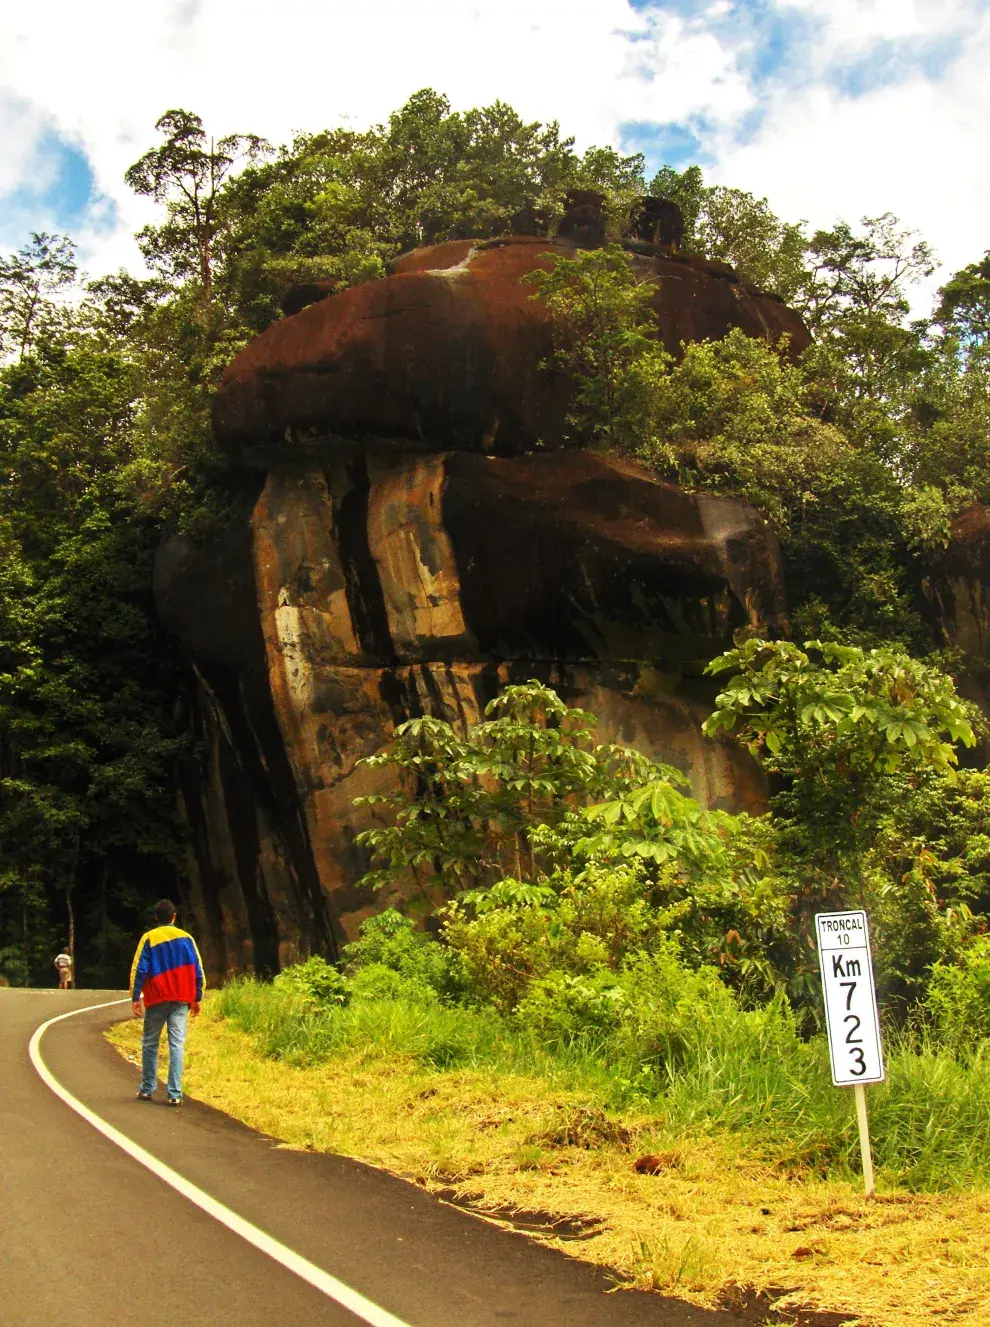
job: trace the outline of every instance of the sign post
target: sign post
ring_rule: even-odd
[[[878,1010],[875,994],[868,925],[865,911],[855,911],[817,914],[815,918],[833,1083],[837,1086],[854,1086],[866,1195],[873,1196],[874,1182],[864,1084],[884,1081],[884,1072]]]

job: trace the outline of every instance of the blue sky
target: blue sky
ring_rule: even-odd
[[[33,229],[40,220],[49,228],[70,231],[90,221],[99,207],[105,215],[108,205],[112,210],[112,201],[100,194],[89,159],[83,147],[60,136],[54,126],[46,125],[34,144],[35,168],[18,181],[3,195],[2,204],[6,214],[4,230],[13,229],[11,223]],[[103,224],[112,224],[109,219]]]
[[[951,270],[990,248],[990,160],[983,144],[990,107],[990,0],[594,0],[577,6],[549,0],[367,0],[358,7],[319,0],[285,0],[253,22],[238,0],[101,0],[99,13],[72,0],[50,0],[46,7],[19,7],[0,53],[0,249],[16,248],[35,229],[69,231],[91,271],[140,264],[131,236],[151,212],[122,185],[123,170],[154,140],[153,121],[171,105],[189,106],[218,132],[248,129],[282,142],[296,130],[346,121],[358,127],[377,121],[420,86],[435,85],[461,107],[502,97],[531,118],[556,119],[584,146],[600,141],[645,154],[651,167],[701,162],[709,178],[764,194],[780,216],[816,225],[891,210],[926,235]]]

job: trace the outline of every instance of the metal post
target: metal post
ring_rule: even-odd
[[[865,1191],[867,1197],[874,1197],[874,1179],[867,1111],[865,1087],[862,1083],[854,1085]]]

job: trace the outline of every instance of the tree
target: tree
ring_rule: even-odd
[[[802,224],[783,223],[773,212],[766,199],[758,199],[749,192],[716,185],[704,191],[703,202],[696,228],[696,244],[704,256],[729,263],[747,283],[772,291],[787,301],[792,301],[802,285],[807,241]]]
[[[652,379],[648,427],[637,453],[663,476],[692,488],[733,493],[761,508],[780,535],[801,523],[824,483],[843,468],[851,448],[839,431],[824,423],[810,410],[803,372],[774,347],[735,328],[723,340],[686,344],[681,361]]]
[[[939,301],[934,314],[934,321],[948,333],[956,337],[968,353],[977,353],[990,345],[990,251],[979,262],[971,264],[957,272],[939,291]]]
[[[863,218],[859,233],[843,221],[832,230],[815,232],[808,245],[809,269],[796,301],[817,339],[805,356],[805,364],[823,411],[857,442],[894,464],[910,424],[917,381],[931,363],[924,322],[909,323],[908,287],[929,277],[936,265],[930,246],[911,231],[900,228],[897,217],[887,213],[875,218]]]
[[[164,144],[147,152],[126,171],[125,181],[137,194],[151,197],[167,207],[168,220],[161,226],[146,226],[139,234],[140,248],[151,265],[176,280],[196,275],[201,290],[205,325],[209,326],[212,312],[215,247],[221,222],[220,207],[222,185],[239,161],[253,161],[270,150],[266,140],[252,134],[231,134],[216,140],[207,136],[200,117],[181,108],[168,111],[157,121],[155,128],[166,137]]]
[[[903,779],[922,769],[949,770],[957,761],[953,743],[975,744],[969,706],[958,697],[950,677],[894,648],[869,649],[811,640],[802,648],[790,642],[752,639],[709,663],[707,673],[731,675],[703,729],[709,737],[725,731],[740,740],[785,786],[774,798],[775,810],[786,820],[806,862],[815,864],[833,902],[845,902],[861,884],[861,863]]]
[[[68,338],[59,325],[48,326],[27,354],[0,370],[0,469],[7,479],[0,489],[0,948],[11,952],[21,980],[37,971],[37,936],[48,937],[56,918],[80,944],[79,972],[82,980],[121,980],[120,930],[140,920],[142,890],[164,890],[174,879],[177,835],[168,769],[178,749],[170,714],[173,664],[154,620],[150,598],[150,570],[160,531],[136,509],[123,475],[133,459],[136,374],[117,338],[89,329],[80,314]]]
[[[638,281],[624,251],[617,245],[582,252],[572,259],[551,254],[549,271],[538,269],[522,278],[536,287],[535,295],[548,309],[554,320],[557,336],[556,362],[574,381],[573,409],[568,417],[579,440],[616,453],[632,453],[642,446],[649,426],[650,385],[654,375],[665,372],[670,358],[656,338],[657,318],[650,304],[656,289],[652,283]]]
[[[30,243],[8,258],[0,261],[0,359],[16,354],[21,359],[44,336],[53,332],[56,326],[64,324],[68,316],[66,306],[57,299],[76,280],[75,246],[67,237],[33,232]]]
[[[899,323],[908,311],[906,287],[930,277],[937,264],[930,246],[913,231],[899,228],[900,222],[892,213],[884,213],[877,218],[864,217],[861,222],[862,231],[857,234],[849,223],[841,222],[830,231],[818,230],[807,244],[810,258],[808,280],[802,295],[802,308],[813,329],[832,326],[842,313],[864,318],[880,317]]]
[[[302,134],[270,160],[251,165],[224,188],[225,242],[217,283],[240,316],[259,331],[278,315],[279,300],[294,283],[317,280],[332,283],[336,289],[384,275],[388,258],[419,245],[464,238],[498,236],[510,231],[515,214],[532,206],[551,230],[562,214],[566,191],[577,188],[601,190],[614,227],[619,227],[634,197],[643,192],[641,156],[625,157],[610,148],[591,147],[581,156],[555,123],[526,122],[504,101],[462,112],[452,111],[448,98],[429,88],[420,90],[383,122],[362,133],[341,129]]]
[[[706,187],[700,166],[691,165],[681,173],[669,166],[662,167],[650,182],[649,194],[670,200],[680,208],[684,221],[683,249],[703,257],[728,263],[735,268],[743,280],[790,301],[800,288],[805,275],[803,258],[808,243],[802,224],[783,223],[772,211],[766,199],[758,199],[747,191],[718,185]]]
[[[689,253],[698,250],[698,226],[705,199],[706,189],[701,168],[697,165],[691,165],[681,172],[666,164],[655,174],[648,187],[649,195],[675,203],[681,211],[684,224],[683,246]]]
[[[393,770],[400,778],[396,791],[359,798],[355,804],[386,807],[392,823],[360,833],[358,841],[370,848],[377,867],[362,879],[378,888],[412,877],[430,907],[468,886],[487,887],[509,876],[527,884],[536,884],[550,864],[537,832],[558,826],[570,810],[669,773],[634,751],[594,742],[595,716],[567,706],[552,689],[532,679],[528,684],[509,686],[485,708],[486,719],[461,737],[444,721],[429,717],[409,721],[398,727],[388,750],[361,761],[370,768]]]

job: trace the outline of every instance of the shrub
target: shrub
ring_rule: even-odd
[[[516,1009],[516,1017],[520,1025],[533,1031],[552,1048],[591,1034],[605,1039],[619,1028],[627,1011],[627,998],[614,973],[603,967],[582,976],[555,970],[532,983]]]
[[[990,1041],[990,936],[980,936],[973,941],[963,950],[956,964],[937,963],[932,967],[927,999],[927,1005],[937,1036],[948,1047],[958,1052],[974,1052],[983,1041]]]
[[[428,988],[444,999],[456,998],[464,989],[464,975],[458,955],[438,943],[431,934],[416,929],[414,923],[394,909],[388,909],[380,914],[367,918],[361,925],[359,939],[345,946],[342,956],[346,971],[353,979],[365,969],[373,968],[390,970],[414,988]],[[369,976],[363,979],[370,982],[385,980],[379,971],[376,977]]]
[[[353,1001],[368,1001],[399,1000],[424,1005],[436,1005],[440,1002],[437,993],[433,986],[419,976],[406,974],[384,964],[375,962],[359,968],[349,980],[349,988]]]
[[[633,750],[594,742],[595,716],[567,705],[551,688],[532,678],[527,684],[508,686],[486,706],[484,721],[471,727],[463,738],[445,721],[426,716],[399,725],[388,748],[362,762],[372,769],[389,769],[396,778],[392,791],[360,797],[354,804],[381,807],[389,823],[361,832],[357,841],[370,849],[376,868],[362,878],[363,884],[416,886],[422,897],[416,901],[431,906],[437,888],[448,898],[468,886],[493,884],[510,874],[533,883],[554,867],[553,853],[535,831],[555,826],[576,807],[654,779],[677,775]]]
[[[782,1040],[793,1044],[798,1039],[785,999],[759,1010],[745,1012],[713,967],[688,968],[682,960],[678,944],[672,937],[658,937],[648,950],[635,951],[617,971],[601,966],[580,974],[555,970],[533,981],[515,1009],[516,1025],[534,1032],[552,1049],[582,1038],[598,1040],[604,1061],[631,1065],[639,1073],[646,1071],[665,1080],[691,1059],[701,1059],[715,1047],[720,1055],[736,1039],[750,1040],[763,1024],[776,1026]]]
[[[762,998],[779,984],[781,967],[789,967],[790,955],[785,926],[788,903],[781,881],[761,870],[738,868],[722,879],[686,880],[676,861],[646,861],[637,856],[608,862],[590,861],[557,872],[538,887],[507,879],[485,891],[471,891],[445,910],[441,937],[459,956],[470,995],[508,1014],[527,994],[532,983],[557,972],[581,977],[601,968],[617,972],[639,953],[651,952],[668,937],[676,941],[683,965],[693,968],[717,963],[725,979],[749,998]]]
[[[509,1013],[525,995],[532,983],[558,970],[574,975],[587,974],[599,968],[617,968],[626,953],[651,942],[671,919],[650,904],[642,866],[631,864],[605,868],[592,864],[580,873],[557,872],[545,886],[529,886],[513,880],[504,880],[487,891],[470,894],[447,908],[442,933],[445,943],[458,954],[471,996]]]
[[[319,1006],[344,1005],[348,998],[348,983],[337,969],[320,956],[314,955],[304,962],[286,968],[275,978],[274,985]]]

